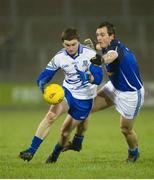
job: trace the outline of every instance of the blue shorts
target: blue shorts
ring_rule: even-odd
[[[86,118],[90,115],[89,114],[91,111],[93,104],[93,99],[83,100],[77,99],[73,97],[69,90],[68,90],[64,87],[63,87],[65,91],[65,97],[67,100],[67,104],[68,102],[69,108],[68,113],[76,120],[83,120],[88,119]]]

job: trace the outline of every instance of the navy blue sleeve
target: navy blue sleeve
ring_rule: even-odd
[[[46,69],[42,72],[41,73],[38,77],[37,80],[37,84],[40,88],[42,92],[43,92],[45,84],[46,84],[52,79],[55,74],[57,70],[55,71],[50,70]]]
[[[103,79],[103,72],[102,67],[93,65],[94,64],[91,64],[89,70],[90,68],[90,71],[94,78],[94,82],[93,80],[92,84],[96,84],[97,85],[101,84],[101,83]]]

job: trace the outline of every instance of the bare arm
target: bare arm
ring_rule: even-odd
[[[102,63],[108,64],[114,61],[118,56],[118,54],[116,50],[112,50],[108,51],[105,55],[102,56]]]

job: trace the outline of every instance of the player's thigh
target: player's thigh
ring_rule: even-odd
[[[61,115],[62,113],[67,112],[68,108],[67,102],[64,100],[62,102],[56,105],[51,105],[49,111],[49,113],[52,113],[56,115],[57,116]]]
[[[103,89],[100,89],[97,93],[97,95],[94,101],[94,103],[93,107],[92,112],[95,112],[109,107],[113,105],[113,103],[109,98],[104,92]]]

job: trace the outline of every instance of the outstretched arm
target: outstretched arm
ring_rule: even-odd
[[[53,71],[51,70],[46,69],[42,72],[41,73],[39,76],[37,80],[37,84],[42,92],[44,92],[44,87],[53,77],[56,72],[57,71]]]
[[[96,65],[107,64],[112,63],[118,56],[118,55],[117,51],[113,50],[111,50],[109,51],[105,54],[102,56],[98,54],[95,54],[97,55],[90,60],[91,62],[92,63]]]
[[[101,67],[99,66],[98,66],[91,64],[89,68],[89,71],[84,72],[79,70],[77,70],[79,74],[81,81],[82,79],[82,84],[87,84],[88,82],[94,84],[98,85],[101,84],[101,83],[103,79],[103,72]]]

